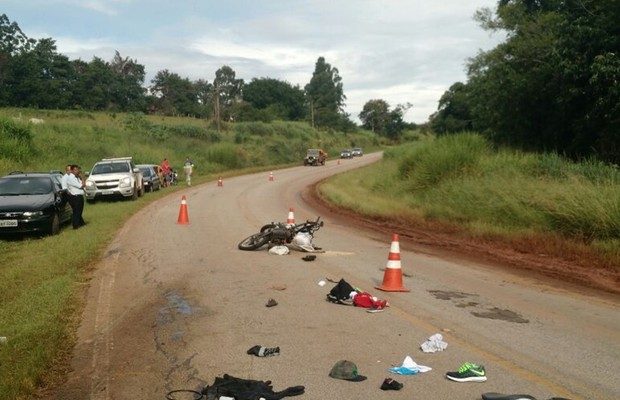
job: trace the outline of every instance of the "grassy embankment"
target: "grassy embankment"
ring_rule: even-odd
[[[595,161],[573,163],[553,154],[534,154],[495,149],[481,136],[474,134],[461,134],[399,146],[388,150],[380,163],[358,170],[336,176],[320,186],[322,195],[331,202],[364,214],[425,225],[436,222],[453,227],[466,237],[507,242],[526,251],[532,250],[551,255],[580,257],[604,267],[620,268],[620,169]]]
[[[195,183],[205,182],[220,175],[224,176],[268,168],[273,165],[300,164],[307,147],[321,146],[334,156],[341,147],[357,145],[371,150],[380,144],[370,133],[347,134],[319,132],[302,123],[287,122],[259,123],[236,123],[220,133],[206,125],[205,121],[183,118],[168,118],[136,115],[77,112],[1,109],[0,114],[0,176],[13,170],[35,171],[62,170],[65,163],[78,163],[86,171],[100,158],[114,156],[133,156],[136,163],[159,163],[165,156],[179,169],[186,156],[191,156],[196,166]],[[58,236],[5,241],[0,241],[0,335],[8,338],[7,344],[0,345],[0,399],[32,398],[38,387],[54,384],[60,377],[75,340],[75,331],[83,304],[83,288],[87,285],[90,266],[99,257],[118,229],[129,216],[148,203],[170,193],[172,189],[165,189],[155,193],[148,194],[136,201],[102,202],[86,206],[84,216],[89,224],[76,232],[66,226]],[[30,117],[44,119],[44,123],[36,125],[27,123]]]

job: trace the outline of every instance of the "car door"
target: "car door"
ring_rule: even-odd
[[[71,219],[72,214],[72,210],[68,202],[68,194],[66,189],[62,189],[61,178],[63,177],[54,175],[52,177],[55,199],[58,203],[57,202],[56,208],[58,212],[61,223],[65,222]]]

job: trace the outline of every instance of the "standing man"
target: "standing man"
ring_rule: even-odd
[[[76,165],[71,165],[71,172],[68,176],[67,181],[68,201],[72,209],[72,223],[73,229],[77,229],[86,224],[82,217],[84,205],[84,189],[83,191],[84,184],[79,175],[79,167]]]
[[[187,186],[191,186],[191,177],[193,173],[193,169],[194,165],[190,158],[188,157],[187,157],[184,163],[184,171],[186,179]]]
[[[68,177],[71,173],[71,171],[72,165],[68,164],[65,169],[65,174],[62,176],[61,181],[61,188],[65,190],[69,189],[68,188],[67,185],[67,181]]]
[[[164,159],[160,165],[162,172],[164,176],[164,186],[168,187],[169,185],[170,187],[170,181],[171,167],[166,157]]]

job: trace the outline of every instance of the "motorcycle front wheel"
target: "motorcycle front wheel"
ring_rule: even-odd
[[[250,236],[242,241],[238,245],[239,250],[255,250],[259,248],[268,243],[269,239],[269,235],[263,232],[257,233]]]

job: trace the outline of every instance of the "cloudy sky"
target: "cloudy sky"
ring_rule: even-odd
[[[409,101],[414,106],[405,116],[406,121],[423,122],[436,110],[438,99],[453,82],[465,79],[465,60],[480,51],[494,47],[503,37],[484,32],[471,18],[479,7],[496,7],[496,0],[205,0],[0,0],[0,11],[19,24],[26,35],[33,38],[51,37],[56,40],[59,51],[72,59],[79,58],[88,61],[97,56],[109,61],[117,50],[146,66],[148,84],[157,71],[167,69],[194,80],[201,78],[211,81],[216,70],[223,65],[230,65],[239,77],[249,81],[255,77],[268,77],[284,80],[302,87],[310,80],[316,60],[319,56],[338,69],[343,80],[347,111],[355,118],[367,100],[381,98],[392,106]]]

